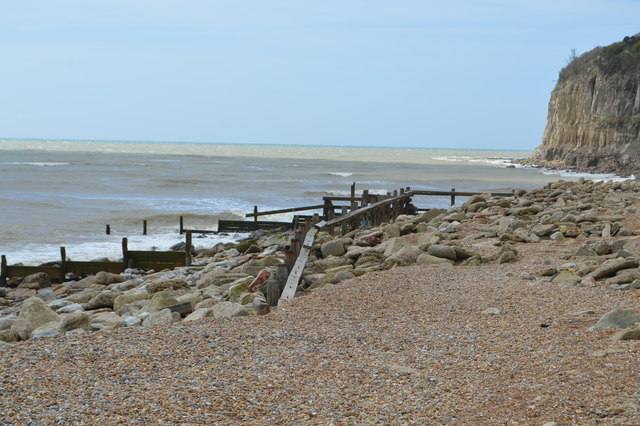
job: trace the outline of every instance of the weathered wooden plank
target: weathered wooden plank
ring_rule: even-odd
[[[102,262],[80,261],[65,261],[65,268],[66,272],[71,272],[79,274],[94,274],[103,271],[113,273],[118,273],[122,272],[123,268],[123,262]]]
[[[407,193],[386,199],[355,210],[345,215],[340,216],[332,220],[325,222],[322,226],[316,225],[316,227],[321,228],[334,226],[350,220],[360,215],[376,209],[386,205],[391,204],[402,199],[406,198],[410,198],[413,194],[413,192],[407,192]]]
[[[184,251],[135,251],[129,250],[129,258],[135,261],[150,261],[167,262],[180,261],[184,262],[185,256]]]
[[[293,223],[288,222],[256,221],[258,222],[248,221],[247,221],[218,220],[218,232],[233,231],[252,231],[262,229],[276,229],[280,228],[289,229],[293,229]]]
[[[8,265],[6,268],[6,277],[25,277],[36,273],[43,272],[47,274],[50,278],[55,279],[62,279],[61,270],[60,266],[34,266],[12,265]]]
[[[319,229],[315,228],[310,230],[305,237],[304,244],[292,268],[281,295],[278,304],[284,301],[292,299],[295,295],[310,252],[310,248],[313,244],[316,235]]]
[[[190,302],[185,302],[177,305],[169,306],[168,309],[172,312],[176,312],[180,314],[183,317],[192,312],[193,312],[193,308]]]
[[[321,209],[325,206],[322,204],[318,205],[305,206],[299,207],[268,211],[249,213],[244,216],[248,217],[252,217],[269,215],[301,211]]]

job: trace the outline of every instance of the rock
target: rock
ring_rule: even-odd
[[[218,287],[227,284],[244,277],[248,277],[249,275],[242,273],[229,272],[224,270],[215,270],[206,273],[200,276],[196,281],[196,288],[202,289],[210,286],[214,286]]]
[[[499,315],[501,312],[499,308],[488,308],[484,310],[481,313],[485,315]]]
[[[421,253],[418,257],[416,261],[417,264],[422,265],[431,265],[435,264],[448,263],[453,265],[455,262],[449,259],[437,257],[426,253]]]
[[[115,299],[113,303],[113,310],[117,311],[125,305],[133,303],[137,301],[150,299],[150,295],[148,293],[140,291],[131,291],[124,294],[118,295]]]
[[[555,228],[556,226],[553,224],[537,224],[539,225],[534,225],[531,230],[534,234],[540,237],[547,236],[551,234]]]
[[[446,225],[445,225],[439,228],[438,231],[444,233],[453,233],[457,232],[458,227],[461,223],[456,221]]]
[[[560,240],[565,238],[565,237],[561,232],[557,231],[558,232],[555,232],[550,235],[550,239],[554,241]]]
[[[383,240],[387,240],[390,239],[400,237],[401,234],[399,225],[394,224],[390,224],[388,225],[387,225],[382,228],[383,234]]]
[[[461,247],[456,246],[452,246],[455,252],[456,258],[455,260],[462,260],[478,256],[474,253]]]
[[[16,320],[11,327],[11,333],[15,336],[16,340],[27,340],[30,336],[33,330],[45,324],[58,321],[58,315],[50,308],[46,304],[42,299],[35,297],[31,297],[24,302],[20,312]]]
[[[65,300],[75,303],[79,303],[81,304],[87,302],[101,292],[96,289],[86,289],[80,292],[67,296]]]
[[[11,328],[11,327],[16,320],[16,316],[14,315],[9,315],[11,316],[0,317],[0,331],[3,331]]]
[[[7,294],[9,290],[7,287],[0,287],[0,297],[5,297]]]
[[[591,329],[592,330],[598,331],[610,328],[627,328],[640,321],[640,315],[632,309],[625,309],[617,308],[603,315]]]
[[[562,271],[552,279],[552,282],[557,284],[562,287],[574,286],[581,282],[582,278],[573,272],[571,271]]]
[[[185,317],[184,321],[196,321],[204,318],[213,317],[213,309],[210,307],[206,308],[202,308],[194,310],[193,312]]]
[[[162,310],[171,306],[178,305],[179,303],[175,297],[171,296],[166,293],[162,292],[157,292],[153,297],[148,303],[146,303],[142,310],[145,312],[153,313]]]
[[[351,279],[355,278],[355,277],[354,273],[350,271],[344,270],[345,271],[340,271],[336,273],[333,277],[331,281],[334,284]]]
[[[83,312],[84,310],[83,306],[81,304],[77,303],[71,303],[69,304],[64,306],[56,310],[57,315],[58,314],[67,314],[77,312]]]
[[[604,240],[600,240],[595,242],[592,246],[593,251],[598,255],[600,256],[604,255],[609,254],[612,252],[610,245],[605,241]]]
[[[50,278],[45,272],[39,272],[28,276],[24,278],[24,280],[20,283],[19,288],[34,289],[36,290],[45,288],[51,286],[51,282]]]
[[[315,261],[313,265],[314,272],[323,272],[327,270],[336,268],[348,265],[351,266],[354,262],[352,260],[346,257],[341,257],[329,256],[329,257]]]
[[[106,308],[113,309],[115,300],[119,295],[118,293],[106,292],[101,292],[95,296],[90,300],[82,306],[86,310],[93,310],[102,308]]]
[[[552,276],[558,273],[558,271],[556,268],[552,267],[548,268],[546,268],[541,271],[540,274],[540,275],[544,277],[548,276]]]
[[[124,325],[122,318],[113,312],[102,312],[92,316],[91,319],[91,328],[95,330],[109,330],[117,328]]]
[[[172,290],[189,289],[187,282],[183,279],[173,278],[175,279],[171,279],[154,282],[150,284],[146,288],[147,292],[151,294],[166,290]]]
[[[394,266],[406,266],[411,265],[416,263],[417,259],[423,252],[418,247],[412,246],[405,246],[397,252],[388,257],[384,262],[382,266],[383,269],[389,269]]]
[[[616,285],[616,283],[608,287],[613,290],[624,291],[631,290],[640,289],[640,280],[636,280],[631,283],[621,284]]]
[[[59,329],[61,333],[64,333],[73,330],[78,329],[82,329],[86,331],[91,331],[91,323],[90,316],[85,312],[74,312],[72,313],[60,315],[60,324]]]
[[[225,318],[230,318],[240,316],[246,316],[249,314],[246,310],[241,304],[233,302],[226,301],[215,305],[212,309],[214,318],[218,319]]]
[[[640,340],[640,327],[633,327],[635,328],[630,328],[616,333],[612,338],[612,339],[617,341],[636,340]]]
[[[255,277],[250,277],[246,278],[243,278],[236,281],[229,287],[229,300],[232,302],[238,302],[242,294],[247,292],[249,286],[253,281]]]
[[[99,285],[104,286],[109,285],[115,283],[120,283],[125,281],[124,277],[120,275],[102,271],[92,276],[83,279],[77,282],[72,286],[75,288],[88,288],[94,285]]]
[[[124,315],[123,317],[122,315],[123,325],[126,327],[142,326],[142,319],[136,316],[132,315]]]
[[[196,304],[194,307],[194,312],[199,309],[210,308],[214,306],[222,301],[221,299],[209,297]]]
[[[50,302],[57,299],[56,295],[52,289],[50,288],[44,288],[37,291],[36,297],[40,298],[46,302]]]
[[[330,256],[334,256],[338,257],[343,256],[346,252],[345,248],[341,240],[334,240],[323,243],[321,247],[322,256],[325,258]]]
[[[396,237],[389,239],[383,243],[380,247],[384,249],[383,253],[385,257],[388,257],[399,250],[407,245],[407,241],[401,237]]]
[[[60,329],[60,323],[57,321],[53,321],[42,325],[32,331],[30,338],[33,339],[43,338],[48,337],[52,337],[61,334]]]
[[[510,250],[507,250],[500,254],[498,258],[498,263],[501,264],[512,262],[516,261],[517,259],[516,253]]]
[[[450,246],[439,244],[435,244],[428,247],[427,253],[433,256],[447,259],[451,260],[456,261],[457,257],[456,252],[454,248]]]
[[[595,251],[591,246],[592,245],[584,245],[580,247],[574,252],[574,256],[584,257],[585,256],[596,256],[598,255]]]
[[[606,262],[600,267],[590,274],[596,279],[612,276],[617,272],[621,270],[634,268],[638,267],[639,264],[637,259],[631,259],[612,259]]]
[[[142,321],[142,327],[148,327],[160,325],[167,325],[176,322],[180,321],[180,314],[176,312],[172,312],[168,309],[163,309],[152,313],[148,316]]]
[[[356,268],[360,269],[375,266],[379,266],[384,262],[385,258],[384,254],[379,252],[375,250],[370,250],[363,253],[358,259],[353,266]]]
[[[37,292],[37,291],[33,289],[20,288],[16,288],[8,291],[7,296],[8,298],[15,299],[24,299],[36,296]]]

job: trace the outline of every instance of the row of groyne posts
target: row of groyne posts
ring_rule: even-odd
[[[200,233],[235,232],[248,232],[260,229],[282,229],[293,230],[292,242],[285,253],[285,263],[277,270],[277,277],[283,287],[278,303],[291,299],[295,294],[317,233],[322,229],[332,235],[342,235],[356,228],[376,227],[385,222],[392,222],[400,214],[415,214],[429,209],[415,207],[411,200],[416,196],[450,197],[451,205],[455,205],[456,197],[469,197],[483,192],[460,192],[453,188],[449,191],[413,190],[407,187],[384,194],[372,194],[367,190],[363,190],[361,196],[356,197],[355,182],[351,185],[351,196],[324,196],[322,204],[267,211],[260,211],[256,205],[253,212],[245,216],[254,220],[219,220],[217,231],[192,229],[185,229],[182,216],[178,232],[185,235],[185,249],[180,251],[130,251],[127,246],[127,238],[122,239],[123,260],[118,262],[106,261],[72,261],[67,259],[65,247],[60,248],[60,261],[51,262],[38,266],[8,265],[5,255],[1,256],[0,273],[0,286],[5,286],[9,277],[23,277],[39,272],[47,273],[52,279],[64,280],[67,272],[79,274],[90,274],[102,271],[118,273],[128,268],[149,269],[157,270],[191,265],[192,235]],[[291,222],[259,221],[258,217],[277,214],[319,210],[323,212],[301,216],[297,214]],[[493,192],[497,196],[512,196],[513,192]],[[143,227],[144,232],[148,226],[145,219]]]
[[[416,214],[422,211],[431,210],[418,208],[412,204],[413,196],[443,196],[450,197],[451,205],[455,204],[457,196],[467,197],[484,192],[457,192],[453,187],[451,191],[411,190],[410,186],[383,195],[379,194],[370,194],[368,190],[364,190],[361,197],[355,197],[355,181],[351,187],[351,196],[345,197],[328,196],[323,198],[324,204],[287,209],[259,212],[257,206],[254,207],[254,212],[246,215],[258,223],[258,217],[269,215],[319,209],[323,210],[322,217],[318,213],[305,217],[304,222],[300,221],[295,228],[295,232],[291,242],[290,249],[286,252],[285,263],[289,272],[278,302],[279,303],[293,298],[296,292],[316,236],[319,231],[323,230],[335,236],[337,232],[341,235],[358,228],[376,227],[385,222],[393,222],[400,214]],[[510,192],[495,192],[491,195],[507,197],[514,195],[514,190]],[[347,202],[349,205],[335,206],[333,202]],[[282,277],[281,273],[277,274]]]

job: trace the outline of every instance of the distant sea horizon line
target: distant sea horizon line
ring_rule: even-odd
[[[326,145],[316,144],[307,144],[255,142],[220,142],[186,141],[152,140],[88,139],[45,138],[30,138],[0,137],[0,142],[20,141],[29,142],[76,143],[97,143],[136,144],[186,145],[251,146],[267,147],[271,146],[275,147],[318,148],[380,149],[419,150],[449,150],[472,151],[503,152],[532,152],[536,148],[524,149],[505,148],[437,147],[403,146],[385,146],[363,145],[346,145],[330,144]]]

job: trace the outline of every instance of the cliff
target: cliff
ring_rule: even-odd
[[[621,175],[634,174],[640,178],[640,33],[606,47],[598,47],[580,56],[573,56],[567,66],[561,70],[557,84],[552,93],[548,109],[548,117],[542,143],[534,153],[531,162],[548,167],[567,168],[584,171],[615,173]]]

